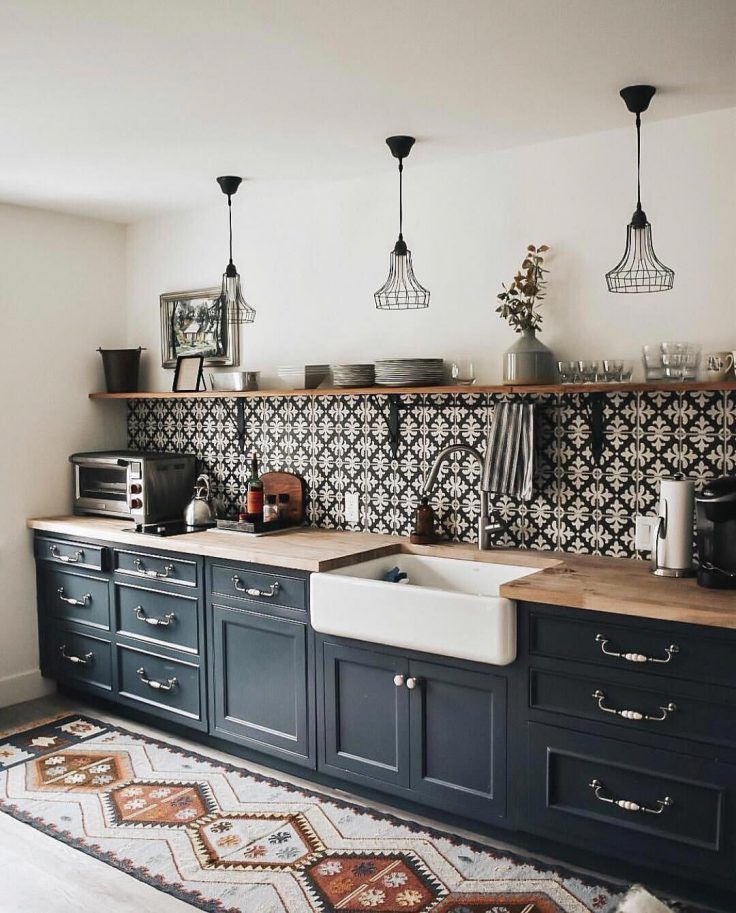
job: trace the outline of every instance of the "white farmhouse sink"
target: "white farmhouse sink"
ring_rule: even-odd
[[[311,621],[315,631],[370,642],[505,666],[516,659],[516,602],[497,595],[501,584],[535,572],[537,568],[445,558],[399,554],[360,563],[344,569],[311,574]],[[384,581],[383,576],[396,565],[409,575],[409,582],[397,584]]]

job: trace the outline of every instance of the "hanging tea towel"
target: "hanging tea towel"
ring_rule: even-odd
[[[533,404],[511,403],[501,403],[496,408],[493,422],[489,431],[484,462],[482,488],[489,493],[506,494],[525,500],[531,499],[533,491],[534,445],[534,408]]]

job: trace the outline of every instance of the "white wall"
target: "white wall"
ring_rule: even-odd
[[[635,136],[633,127],[423,167],[420,141],[405,168],[406,234],[419,280],[433,292],[428,311],[376,312],[371,294],[384,282],[397,224],[395,163],[377,137],[376,175],[358,180],[320,184],[243,185],[234,201],[235,255],[248,300],[258,309],[256,324],[243,329],[243,368],[264,370],[267,382],[277,364],[363,360],[396,355],[473,355],[479,365],[479,379],[491,383],[500,381],[502,353],[516,337],[492,311],[500,284],[512,277],[528,242],[552,245],[543,339],[561,357],[636,357],[642,343],[674,338],[699,341],[709,348],[736,348],[733,293],[729,279],[736,240],[736,181],[733,172],[736,108],[643,125],[643,204],[653,225],[654,249],[676,273],[673,292],[647,295],[611,295],[603,277],[623,253],[626,226],[635,205]],[[159,367],[158,296],[161,292],[217,285],[226,260],[226,206],[213,179],[213,205],[205,209],[136,223],[128,231],[128,339],[150,348],[148,384],[169,389],[172,375]]]
[[[97,346],[120,346],[124,341],[125,229],[119,225],[0,204],[0,310],[3,332],[0,378],[2,402],[2,442],[0,456],[0,707],[37,696],[47,688],[38,670],[35,581],[31,534],[25,528],[26,517],[69,513],[72,479],[67,457],[76,450],[118,446],[124,442],[124,421],[117,405],[89,402],[87,392],[101,388],[102,374]]]

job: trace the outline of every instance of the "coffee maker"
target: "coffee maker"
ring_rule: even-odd
[[[736,589],[736,476],[724,476],[708,482],[696,497],[697,537],[699,556],[698,582],[702,587],[721,589]]]

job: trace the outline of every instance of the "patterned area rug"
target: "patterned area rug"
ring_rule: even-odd
[[[597,884],[562,869],[548,869],[537,863],[282,782],[87,717],[71,715],[0,736],[0,810],[29,825],[205,911],[220,913],[366,913],[611,913],[622,894],[611,885]]]

